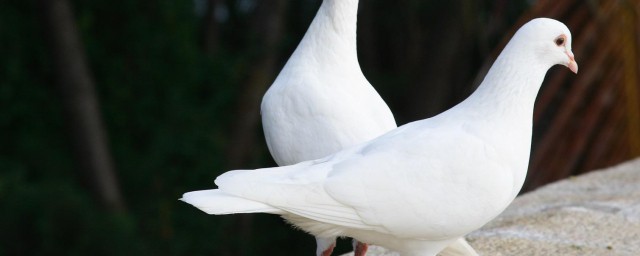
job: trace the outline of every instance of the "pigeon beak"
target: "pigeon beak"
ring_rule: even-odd
[[[578,73],[578,65],[576,61],[575,62],[574,54],[570,51],[572,50],[567,50],[566,53],[569,58],[569,62],[567,65],[567,66],[570,70],[576,74]]]

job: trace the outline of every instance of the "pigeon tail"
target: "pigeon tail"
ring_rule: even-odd
[[[180,200],[192,205],[208,214],[219,215],[242,213],[260,213],[283,214],[283,211],[263,203],[242,198],[224,193],[218,189],[213,189],[211,190],[202,190],[185,193]]]

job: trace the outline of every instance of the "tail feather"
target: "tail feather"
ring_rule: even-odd
[[[242,198],[224,193],[218,189],[208,190],[194,191],[186,193],[183,196],[180,200],[190,204],[209,214],[220,215],[240,213],[263,213],[282,214],[283,211],[263,203]]]

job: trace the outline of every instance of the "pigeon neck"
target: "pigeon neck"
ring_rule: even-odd
[[[354,30],[351,32],[355,32],[355,24],[357,16],[359,0],[324,0],[319,10],[326,12],[326,16],[333,20],[333,24],[332,25],[336,26],[336,29],[345,29]]]
[[[470,107],[483,112],[482,114],[488,117],[494,115],[512,120],[521,120],[521,118],[531,119],[533,114],[533,109],[536,97],[544,79],[546,73],[550,66],[539,61],[534,54],[515,45],[507,45],[503,51],[496,60],[487,74],[485,78],[476,91],[469,99]]]
[[[504,163],[510,166],[514,170],[513,177],[514,186],[513,197],[516,196],[524,181],[530,155],[533,118],[534,103],[546,73],[551,65],[543,62],[527,47],[512,44],[507,46],[496,60],[478,88],[470,97],[461,104],[458,113],[464,116],[465,120],[469,120],[466,125],[474,127],[473,132],[491,141],[494,148],[504,153]]]
[[[358,0],[324,0],[319,9],[307,32],[299,45],[310,53],[314,54],[315,59],[321,64],[323,62],[333,65],[341,63],[357,63],[356,44],[356,29],[358,5]]]

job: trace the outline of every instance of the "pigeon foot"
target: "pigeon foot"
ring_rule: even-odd
[[[332,253],[336,245],[335,241],[334,243],[331,244],[328,248],[321,252],[320,256],[331,256]]]
[[[368,245],[365,243],[364,243],[357,241],[354,240],[355,244],[354,249],[354,256],[365,256],[368,249]]]

